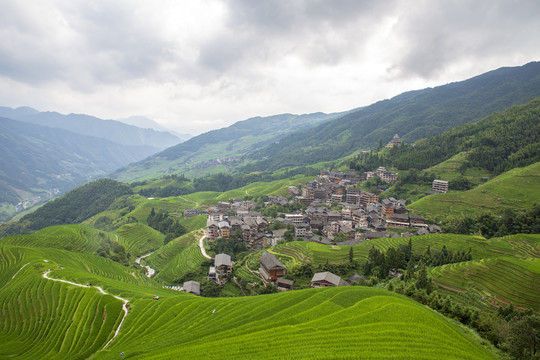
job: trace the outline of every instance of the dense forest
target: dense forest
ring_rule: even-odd
[[[125,184],[109,179],[100,179],[70,191],[63,196],[47,203],[32,213],[25,216],[18,222],[4,225],[0,230],[0,236],[25,233],[41,229],[48,226],[67,224],[77,224],[105,210],[119,197],[133,193],[129,185]]]
[[[302,132],[292,134],[267,147],[248,155],[249,159],[258,161],[246,167],[246,171],[270,170],[334,160],[360,150],[376,149],[379,142],[388,142],[397,132],[405,143],[411,143],[420,139],[440,134],[457,126],[477,121],[497,111],[502,111],[510,106],[529,102],[540,94],[540,63],[531,63],[518,68],[502,68],[462,82],[450,84],[430,89],[407,92],[388,100],[384,100],[350,113],[340,118]]]
[[[461,152],[467,152],[467,161],[461,166],[466,167],[477,167],[487,169],[495,174],[499,174],[513,168],[526,166],[540,160],[540,98],[536,98],[527,104],[512,107],[501,113],[495,113],[476,123],[457,127],[441,135],[424,139],[413,144],[392,148],[390,152],[391,163],[399,169],[407,169],[411,168],[424,169],[444,161]]]

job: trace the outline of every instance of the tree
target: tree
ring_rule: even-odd
[[[349,252],[349,261],[351,264],[354,260],[354,253],[353,248],[351,245]]]
[[[540,354],[540,317],[534,315],[524,316],[523,318],[512,323],[507,343],[510,354],[519,359],[530,359],[535,358],[537,354]]]
[[[421,264],[420,269],[418,272],[416,284],[415,284],[417,289],[425,289],[428,294],[431,293],[433,285],[432,286],[431,278],[428,276],[426,268],[424,264]]]
[[[201,292],[201,296],[208,297],[218,297],[220,293],[221,289],[215,282],[209,280],[205,280],[201,282],[200,290]]]

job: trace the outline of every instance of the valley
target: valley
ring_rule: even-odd
[[[100,144],[101,153],[84,153],[82,147],[89,138],[35,125],[31,109],[0,109],[38,129],[6,118],[3,126],[20,129],[3,137],[2,145],[14,160],[2,158],[0,183],[8,200],[10,191],[36,191],[64,168],[52,164],[59,153],[72,154],[63,158],[80,184],[34,210],[0,225],[0,305],[3,314],[0,332],[0,358],[168,359],[172,358],[235,359],[371,358],[422,359],[515,359],[538,358],[540,315],[540,100],[538,62],[521,67],[500,69],[460,83],[406,93],[363,108],[329,114],[281,115],[251,118],[134,159],[111,161],[109,149],[135,157],[128,144],[112,145],[103,139],[90,141],[87,150]],[[39,171],[33,183],[13,182],[31,161]],[[60,114],[45,114],[50,121],[74,129]],[[8,143],[24,130],[28,131],[25,146],[21,138]],[[141,145],[128,133],[121,136]],[[146,139],[156,146],[154,134]]]

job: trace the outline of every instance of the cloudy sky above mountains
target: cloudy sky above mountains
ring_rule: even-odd
[[[0,0],[0,106],[30,106],[42,111],[85,113],[107,119],[143,115],[179,132],[195,134],[228,125],[253,116],[283,113],[336,112],[370,104],[406,91],[458,81],[504,66],[517,66],[540,59],[540,1],[460,0],[439,1],[287,0],[216,0],[148,1]]]

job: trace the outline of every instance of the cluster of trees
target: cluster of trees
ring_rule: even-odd
[[[264,207],[260,209],[262,216],[267,216],[272,218],[276,218],[282,214],[287,214],[294,213],[299,210],[305,210],[306,206],[300,203],[296,202],[294,203],[285,205],[285,206],[274,204]]]
[[[530,209],[525,211],[517,212],[510,209],[505,210],[501,216],[495,216],[488,213],[473,217],[454,218],[447,221],[442,227],[444,231],[448,233],[471,234],[475,234],[479,233],[483,236],[487,238],[502,236],[521,233],[540,233],[540,205],[536,204]]]
[[[139,190],[139,195],[146,197],[168,197],[185,195],[193,192],[193,188],[180,184],[170,184],[164,187],[158,187],[144,188]]]
[[[255,182],[267,182],[289,178],[299,174],[307,176],[315,176],[319,174],[319,170],[313,168],[303,167],[296,167],[298,168],[289,169],[283,172],[275,173],[268,171],[262,171],[251,173],[237,174],[233,175],[221,173],[207,177],[201,178],[197,178],[193,180],[193,192],[204,191],[213,191],[222,192],[242,187]]]
[[[164,243],[166,244],[175,238],[179,237],[187,232],[186,228],[176,219],[174,217],[170,216],[168,212],[164,210],[160,210],[156,213],[153,207],[147,219],[147,225],[160,232],[165,235]]]
[[[363,267],[364,276],[374,276],[379,279],[383,279],[387,277],[390,270],[406,269],[404,279],[412,277],[418,267],[427,266],[439,266],[445,264],[467,261],[472,259],[471,250],[467,252],[463,251],[457,251],[453,252],[446,249],[445,244],[440,251],[432,250],[429,246],[423,254],[414,254],[412,250],[412,243],[410,239],[408,245],[400,244],[398,248],[388,248],[386,253],[374,247],[369,250],[368,258]]]
[[[100,236],[103,238],[100,242],[100,247],[96,250],[97,255],[107,258],[120,263],[125,266],[129,266],[129,259],[131,256],[131,254],[127,253],[124,247],[118,243],[111,240],[107,238],[104,238],[104,234],[100,232]]]
[[[236,230],[229,239],[225,238],[219,238],[212,242],[208,244],[209,251],[210,251],[216,254],[224,253],[230,255],[232,260],[235,261],[237,260],[238,254],[248,251],[246,244],[241,240],[242,236],[241,230]]]

